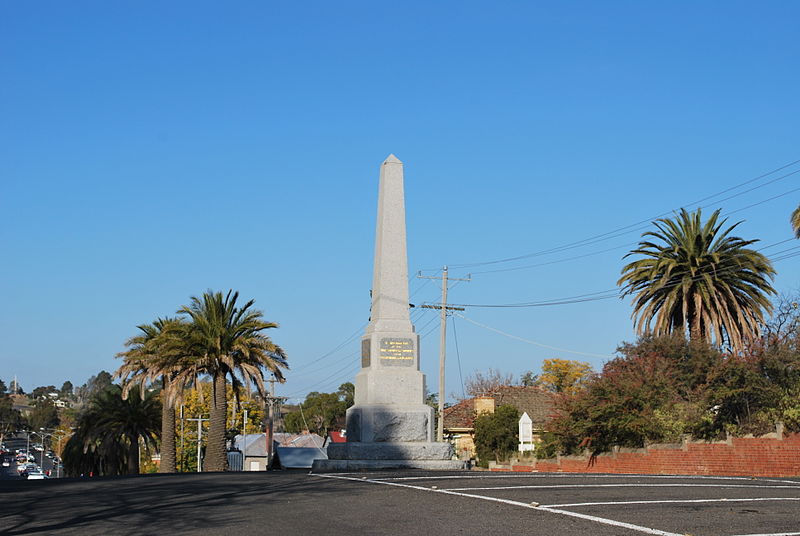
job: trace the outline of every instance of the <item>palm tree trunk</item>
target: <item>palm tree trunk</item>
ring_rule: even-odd
[[[138,436],[129,437],[128,459],[127,463],[128,467],[128,474],[134,475],[139,473],[139,447]]]
[[[176,468],[175,428],[175,409],[170,400],[167,391],[166,377],[164,377],[164,386],[162,406],[161,441],[161,460],[159,468],[159,473],[176,473]]]
[[[214,375],[212,387],[212,396],[210,414],[208,441],[206,449],[205,471],[225,471],[227,468],[227,458],[225,446],[225,433],[227,413],[227,404],[226,381],[224,373],[219,372]]]

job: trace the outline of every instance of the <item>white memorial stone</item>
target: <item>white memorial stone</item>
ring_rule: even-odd
[[[519,442],[519,452],[531,451],[535,449],[535,445],[533,443],[533,431],[532,420],[526,412],[524,412],[520,419],[518,424]]]
[[[419,369],[419,339],[410,320],[409,307],[403,165],[393,154],[381,164],[370,321],[362,340],[361,369],[355,379],[355,405],[347,411],[347,442],[328,446],[328,460],[314,461],[314,470],[347,470],[392,468],[461,469],[464,463],[452,459],[452,445],[434,441],[434,409],[424,403],[425,378]]]

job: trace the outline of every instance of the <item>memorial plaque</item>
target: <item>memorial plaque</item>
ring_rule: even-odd
[[[409,338],[382,338],[380,341],[380,360],[382,365],[389,366],[413,366],[415,355],[415,348],[413,339]]]
[[[361,366],[362,368],[371,366],[371,341],[368,337],[367,339],[362,339],[361,352]]]

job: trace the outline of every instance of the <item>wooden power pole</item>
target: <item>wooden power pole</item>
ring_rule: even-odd
[[[437,437],[438,442],[444,441],[443,426],[444,417],[445,381],[446,341],[446,319],[448,310],[458,310],[463,311],[463,308],[453,307],[447,307],[447,294],[449,281],[470,281],[471,277],[465,278],[448,278],[448,266],[444,266],[442,272],[442,299],[440,304],[434,305],[421,305],[422,308],[440,309],[440,351],[439,374],[438,408]],[[418,278],[427,279],[438,279],[434,276],[423,276],[419,273]]]

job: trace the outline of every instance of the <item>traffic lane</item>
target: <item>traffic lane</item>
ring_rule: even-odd
[[[580,479],[543,476],[528,478],[485,478],[445,479],[449,484],[440,488],[445,492],[517,502],[522,505],[534,505],[555,515],[572,513],[620,523],[625,523],[678,534],[696,534],[729,536],[733,534],[786,533],[800,530],[800,484],[793,479],[776,479],[765,482],[747,479],[637,477],[628,479],[616,477],[600,478],[589,476]],[[432,478],[423,482],[427,485],[443,481]]]
[[[683,500],[722,499],[785,498],[800,499],[800,486],[790,484],[782,485],[736,484],[732,483],[720,485],[701,483],[588,483],[562,484],[539,484],[497,485],[490,483],[486,486],[471,486],[467,487],[438,484],[441,489],[467,494],[474,494],[512,500],[529,503],[533,501],[543,504],[564,504],[611,501]]]
[[[12,479],[16,479],[20,478],[17,469],[17,465],[13,458],[8,467],[0,467],[0,479],[5,480]]]
[[[521,533],[537,535],[568,534],[589,534],[607,536],[636,533],[584,520],[555,515],[549,512],[499,503],[379,484],[371,482],[322,478],[302,472],[238,473],[154,475],[134,477],[79,479],[0,483],[4,507],[0,514],[0,532],[11,535],[26,534],[151,534],[167,531],[171,534],[215,534],[230,530],[262,533],[265,527],[278,533],[373,534],[498,534]]]

